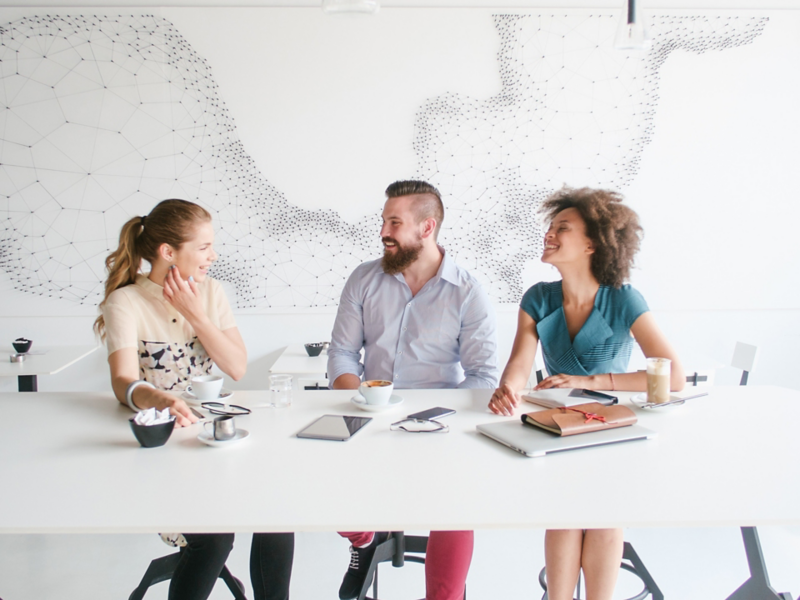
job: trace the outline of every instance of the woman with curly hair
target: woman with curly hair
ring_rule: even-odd
[[[635,254],[639,249],[642,230],[635,212],[623,204],[620,194],[602,190],[565,188],[546,199],[540,209],[549,222],[541,261],[557,267],[562,281],[538,283],[527,290],[521,301],[516,335],[509,361],[488,406],[498,415],[511,415],[521,402],[520,393],[526,384],[534,362],[538,341],[542,343],[545,364],[549,374],[535,389],[559,388],[646,391],[646,372],[626,372],[635,339],[646,357],[664,357],[672,360],[671,389],[680,390],[685,384],[685,376],[678,357],[657,325],[642,295],[625,282],[628,278]],[[622,530],[612,529],[589,530],[548,530],[544,538],[549,600],[571,600],[582,567],[585,574],[587,600],[611,600],[623,550]]]

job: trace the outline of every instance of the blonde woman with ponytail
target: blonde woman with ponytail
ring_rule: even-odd
[[[214,232],[210,214],[197,204],[183,200],[163,200],[146,216],[131,218],[122,228],[118,249],[106,257],[108,276],[95,330],[106,343],[114,393],[119,402],[135,410],[168,408],[175,417],[177,426],[188,426],[197,421],[187,404],[175,392],[185,390],[192,377],[208,374],[215,364],[232,379],[238,380],[245,374],[247,362],[246,348],[221,285],[206,274],[217,256],[213,248]],[[208,597],[233,546],[234,534],[183,534],[187,544],[170,583],[169,600],[202,600]],[[294,542],[293,533],[280,534],[254,534],[251,550],[251,576],[256,600],[287,600]],[[150,272],[141,273],[143,261],[150,264]]]
[[[209,373],[214,363],[231,378],[238,380],[245,374],[247,359],[246,349],[220,284],[207,276],[208,267],[218,258],[213,248],[214,234],[210,214],[200,206],[184,200],[164,200],[145,217],[134,217],[123,225],[118,249],[110,254],[106,260],[108,275],[100,314],[94,327],[108,347],[112,384],[117,399],[135,410],[155,407],[161,410],[168,408],[176,418],[178,426],[187,426],[197,420],[183,400],[168,392],[185,390],[192,377]],[[150,273],[140,273],[143,260],[150,264]]]

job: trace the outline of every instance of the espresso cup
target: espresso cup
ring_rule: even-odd
[[[670,383],[671,363],[671,359],[653,357],[647,359],[646,363],[647,383],[647,403],[662,404],[670,401]]]
[[[375,405],[384,405],[389,403],[393,390],[393,382],[386,380],[368,380],[361,383],[359,388],[359,392],[365,399],[366,404]]]
[[[227,415],[217,417],[211,422],[205,422],[204,427],[207,432],[212,434],[215,440],[222,441],[233,439],[236,434],[235,422],[233,416]],[[211,430],[209,432],[209,426],[211,426]]]
[[[207,375],[203,376],[198,376],[191,379],[191,385],[185,389],[200,400],[215,400],[219,397],[223,382],[223,377],[215,375]]]

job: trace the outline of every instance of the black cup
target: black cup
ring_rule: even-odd
[[[305,349],[309,357],[315,357],[320,355],[323,349],[324,345],[323,343],[305,343]]]
[[[30,349],[32,345],[32,341],[25,338],[17,338],[12,344],[15,350],[18,354],[22,354],[27,353]]]
[[[146,448],[157,447],[164,445],[170,437],[175,425],[176,418],[172,416],[171,420],[165,423],[154,425],[140,425],[134,422],[134,418],[129,419],[130,426],[136,438],[142,446]]]

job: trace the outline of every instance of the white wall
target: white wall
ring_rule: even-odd
[[[800,324],[800,283],[795,275],[800,256],[793,230],[800,208],[794,199],[792,174],[800,153],[793,141],[800,133],[800,119],[793,109],[800,100],[798,13],[791,11],[701,13],[670,9],[677,19],[689,16],[733,18],[745,32],[747,19],[769,18],[766,28],[746,44],[708,52],[676,51],[638,88],[632,79],[630,89],[639,99],[632,106],[632,123],[647,134],[623,158],[627,176],[611,180],[595,169],[586,182],[619,181],[630,202],[640,214],[647,234],[633,282],[641,289],[688,368],[721,367],[719,382],[735,382],[738,375],[726,369],[736,339],[760,345],[763,354],[751,381],[800,387],[789,374],[796,359]],[[415,114],[428,100],[454,94],[472,106],[496,109],[492,99],[500,89],[497,31],[491,17],[500,10],[393,10],[390,3],[377,19],[325,19],[314,9],[216,9],[160,8],[148,11],[171,22],[206,63],[235,128],[233,132],[252,161],[251,170],[295,211],[330,209],[368,239],[335,273],[340,280],[325,293],[335,302],[337,287],[355,263],[378,253],[374,220],[384,185],[395,178],[418,173],[451,190],[443,240],[496,293],[509,283],[470,244],[481,230],[463,232],[458,220],[459,202],[468,200],[411,147],[420,123]],[[91,341],[92,305],[18,292],[19,282],[10,275],[0,275],[0,335],[9,341],[21,335],[33,338],[38,346]],[[288,310],[266,306],[236,312],[250,352],[249,374],[237,387],[263,387],[266,371],[285,344],[329,338],[334,308],[311,308],[309,304]],[[561,181],[578,184],[580,161],[563,153],[545,180],[522,157],[519,190],[486,182],[487,195],[507,203],[501,216],[520,214],[509,199],[534,197]],[[70,370],[39,382],[44,389],[102,389],[108,384],[104,359],[100,352]],[[143,199],[134,194],[118,201],[118,221],[172,190],[161,173],[147,181],[152,193]],[[499,298],[501,363],[510,349],[516,314],[513,291]],[[521,288],[555,275],[537,262],[534,248],[521,263]],[[525,253],[537,243],[537,232],[511,229],[505,240]],[[42,12],[33,8],[4,8],[0,13],[10,20]],[[311,244],[320,234],[314,228],[298,229],[293,243]],[[274,276],[270,261],[258,263],[257,278]],[[3,189],[33,205],[34,201],[6,181]],[[719,38],[717,30],[690,33],[701,41]],[[229,197],[243,211],[253,208],[234,193]],[[665,36],[666,13],[652,12]],[[516,14],[545,14],[544,9],[517,9]],[[113,238],[116,230],[112,218],[104,236]],[[471,167],[456,173],[456,178],[478,173]],[[325,251],[326,239],[316,239],[313,247]],[[13,389],[13,382],[4,381],[0,389]],[[397,79],[415,84],[396,86]]]

